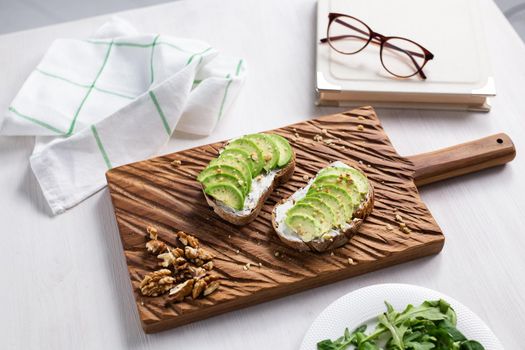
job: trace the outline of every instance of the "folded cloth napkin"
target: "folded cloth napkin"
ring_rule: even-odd
[[[106,185],[105,173],[108,169],[155,155],[171,136],[174,130],[201,135],[209,135],[239,92],[245,75],[246,65],[242,59],[223,56],[204,42],[152,34],[139,34],[126,22],[120,19],[114,19],[100,28],[95,37],[85,40],[61,39],[54,41],[42,60],[29,76],[9,107],[0,133],[6,135],[34,135],[38,137],[29,162],[54,215],[61,213],[82,201]]]

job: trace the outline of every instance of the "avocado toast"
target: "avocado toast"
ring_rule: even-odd
[[[197,180],[201,183],[205,197],[208,203],[219,216],[232,224],[243,225],[253,221],[259,213],[265,201],[277,185],[287,181],[292,175],[295,169],[295,154],[288,141],[282,135],[261,133],[245,136],[229,141],[220,152],[219,157],[212,160],[206,168],[198,175]]]
[[[310,250],[322,252],[342,246],[355,234],[365,218],[373,210],[374,190],[366,175],[356,166],[348,162],[337,161],[320,170],[314,179],[310,180],[306,186],[296,191],[293,195],[277,204],[272,211],[272,223],[275,230],[282,241],[293,248],[300,250]]]

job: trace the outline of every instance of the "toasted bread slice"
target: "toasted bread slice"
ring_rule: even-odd
[[[313,181],[313,178],[307,186],[299,190],[291,196],[277,203],[272,212],[272,224],[275,231],[279,237],[284,243],[293,248],[302,251],[310,251],[323,252],[337,248],[347,243],[357,232],[360,226],[373,209],[374,201],[374,189],[371,183],[368,181],[368,192],[360,203],[359,207],[354,211],[351,221],[347,222],[341,229],[334,229],[320,237],[309,241],[303,241],[292,229],[282,230],[284,217],[279,214],[280,220],[277,219],[279,208],[284,205],[288,205],[303,198]],[[360,170],[359,166],[353,162],[343,161],[347,166]]]
[[[266,200],[277,186],[289,180],[292,176],[295,170],[295,153],[293,152],[292,158],[285,167],[271,171],[267,174],[261,174],[261,179],[254,179],[254,182],[261,181],[262,188],[258,188],[256,184],[252,184],[252,188],[248,196],[247,200],[251,200],[251,205],[247,208],[237,211],[224,205],[220,202],[209,196],[203,191],[205,197],[208,203],[221,218],[235,225],[244,225],[254,220],[258,215],[263,205]]]

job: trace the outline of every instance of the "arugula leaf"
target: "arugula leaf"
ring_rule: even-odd
[[[444,320],[438,324],[440,328],[446,330],[451,337],[453,341],[465,341],[466,339],[464,335],[449,321],[448,320]]]
[[[484,350],[484,348],[479,342],[472,340],[468,340],[466,341],[461,343],[460,350]]]
[[[329,339],[324,340],[317,343],[317,349],[320,350],[343,350],[347,348],[352,342],[355,337],[355,335],[350,333],[348,329],[349,328],[345,328],[344,335],[334,341],[333,341]]]

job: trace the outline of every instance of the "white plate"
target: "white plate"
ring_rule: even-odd
[[[427,300],[443,299],[450,303],[457,315],[457,328],[469,339],[477,340],[488,350],[503,350],[503,346],[489,328],[481,319],[465,306],[452,298],[436,291],[422,287],[404,284],[379,284],[359,289],[340,298],[327,307],[317,318],[306,333],[301,346],[300,350],[316,350],[317,342],[326,339],[334,340],[343,335],[344,330],[347,326],[350,331],[365,323],[369,326],[367,331],[374,329],[376,316],[386,311],[384,301],[391,303],[396,310],[402,310],[409,304],[418,305]]]

